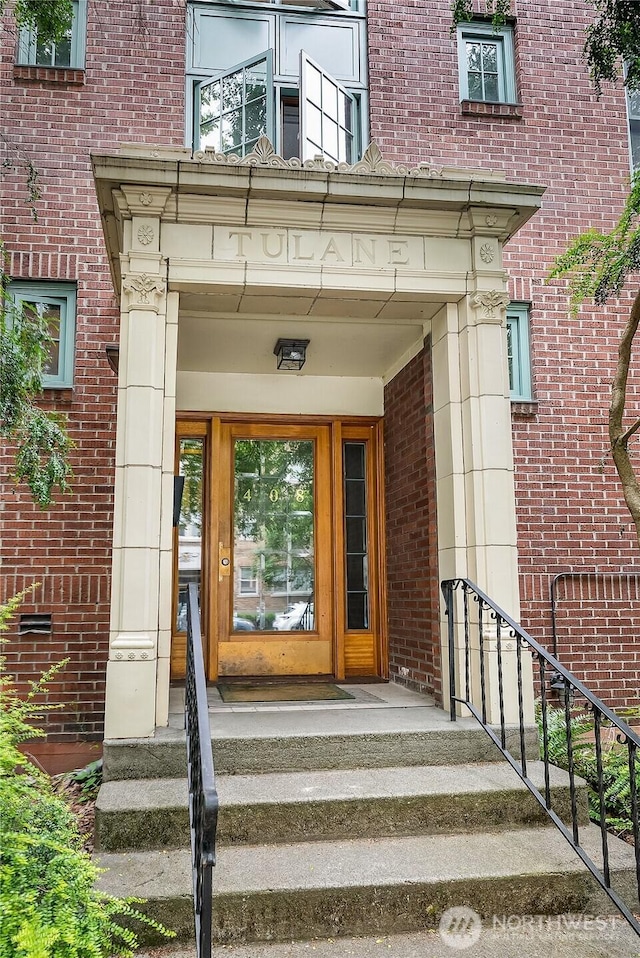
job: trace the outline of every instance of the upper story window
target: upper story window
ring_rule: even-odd
[[[511,399],[515,401],[530,401],[532,397],[531,369],[529,339],[529,305],[525,303],[510,303],[507,309],[506,323],[507,329],[507,352],[510,390]]]
[[[366,39],[362,0],[323,0],[310,3],[209,4],[193,4],[189,11],[188,99],[194,104],[189,133],[194,149],[212,148],[219,152],[244,155],[252,150],[261,134],[269,137],[280,156],[308,159],[320,154],[336,162],[354,162],[361,152],[366,134],[363,121],[367,114],[366,93]]]
[[[497,30],[489,23],[477,22],[459,25],[457,33],[458,46],[460,99],[491,103],[517,103],[516,91],[513,29],[509,24]]]
[[[640,90],[637,90],[632,93],[627,92],[627,105],[629,121],[629,128],[631,161],[632,169],[636,170],[640,170]]]
[[[64,283],[24,282],[15,281],[10,284],[8,291],[17,308],[28,308],[36,311],[48,321],[50,335],[53,342],[44,372],[43,381],[45,388],[70,388],[73,384],[76,314],[76,288],[74,284]]]
[[[23,65],[31,65],[51,67],[66,67],[83,69],[85,60],[86,19],[87,9],[87,0],[73,0],[73,15],[72,26],[63,39],[57,43],[40,41],[35,30],[23,29],[20,33],[18,47],[17,63]]]

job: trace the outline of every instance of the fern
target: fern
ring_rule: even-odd
[[[606,827],[622,836],[632,834],[631,806],[631,781],[627,747],[616,743],[608,747],[602,747],[602,773]],[[587,736],[593,732],[593,719],[587,714],[577,714],[570,719],[572,749],[575,773],[587,781],[589,788],[588,798],[591,819],[598,823],[602,820],[598,787],[598,769],[595,745]],[[547,733],[549,762],[563,769],[568,769],[568,752],[566,719],[564,710],[549,708],[547,712]],[[541,709],[538,705],[536,715],[542,748],[543,738]],[[640,797],[640,766],[636,771],[636,789]]]

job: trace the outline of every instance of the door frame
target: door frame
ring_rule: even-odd
[[[204,649],[208,681],[217,681],[217,641],[210,641],[217,633],[219,615],[218,588],[211,583],[218,570],[218,534],[221,506],[219,497],[213,494],[214,469],[223,452],[222,429],[229,424],[265,426],[329,426],[333,534],[331,575],[333,595],[333,674],[336,681],[357,677],[387,679],[389,674],[387,616],[383,419],[379,417],[335,416],[297,416],[259,413],[179,412],[176,417],[176,473],[178,469],[180,438],[198,435],[205,438],[203,489],[204,502],[201,589],[201,602]],[[370,621],[368,630],[347,630],[346,625],[346,603],[344,569],[344,533],[342,463],[343,442],[351,439],[367,442],[367,512],[368,516]],[[176,680],[184,677],[185,634],[176,631],[176,607],[178,588],[177,552],[178,532],[174,529],[174,564],[171,664],[171,677]]]

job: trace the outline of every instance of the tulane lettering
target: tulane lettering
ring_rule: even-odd
[[[405,266],[423,267],[422,257],[409,239],[390,236],[376,236],[306,230],[245,229],[227,230],[222,227],[215,227],[217,238],[213,249],[219,250],[218,256],[223,259],[234,259],[257,263],[317,264],[326,266],[351,265],[367,268],[388,269]]]

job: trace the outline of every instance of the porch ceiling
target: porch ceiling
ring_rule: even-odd
[[[278,338],[304,337],[310,340],[305,366],[300,374],[311,376],[341,376],[383,378],[400,364],[403,356],[419,348],[423,337],[422,323],[388,324],[377,322],[304,321],[297,315],[264,318],[224,317],[180,314],[178,329],[178,370],[196,372],[271,374],[277,370],[273,350]]]

